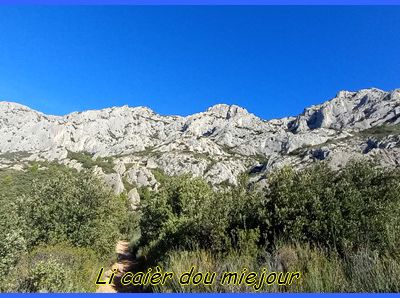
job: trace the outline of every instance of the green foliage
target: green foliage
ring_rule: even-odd
[[[74,274],[68,270],[63,270],[58,263],[53,260],[48,260],[46,261],[41,261],[36,264],[32,267],[27,267],[30,269],[28,274],[21,282],[21,286],[20,284],[16,291],[23,292],[68,292],[72,291],[73,287],[69,277]]]
[[[26,238],[30,247],[45,243],[55,243],[68,241],[77,246],[91,247],[101,254],[106,254],[110,252],[120,236],[121,229],[127,214],[127,205],[126,198],[113,196],[108,188],[107,190],[100,181],[88,173],[83,172],[78,173],[71,170],[56,172],[45,180],[34,180],[29,190],[23,197],[24,213],[27,224],[27,233]]]
[[[0,232],[0,291],[14,290],[12,286],[21,285],[15,291],[69,291],[71,286],[78,292],[77,284],[83,291],[93,289],[93,280],[90,287],[81,283],[88,281],[87,270],[79,267],[68,263],[68,258],[72,261],[77,257],[81,263],[84,258],[89,258],[91,263],[96,264],[95,270],[99,269],[96,263],[91,262],[95,259],[107,260],[113,252],[116,241],[131,234],[137,224],[137,220],[132,220],[133,214],[128,208],[128,201],[125,195],[114,196],[109,189],[105,187],[103,183],[89,173],[83,171],[79,173],[74,170],[56,164],[47,164],[45,169],[42,165],[35,164],[23,171],[0,171],[0,222],[2,228]],[[25,279],[14,279],[14,284],[10,283],[9,275],[17,275],[22,277],[24,271]],[[58,282],[59,278],[73,280],[72,285]],[[75,268],[85,272],[85,276],[72,272]],[[47,255],[36,262],[36,252],[39,255]],[[72,278],[71,274],[79,276],[80,281]],[[69,243],[69,246],[59,246],[58,243]],[[51,251],[46,251],[45,245],[50,245]],[[31,258],[35,259],[34,263],[30,263]],[[93,258],[93,252],[98,256]],[[54,271],[59,266],[60,271]]]
[[[265,285],[258,291],[263,292],[376,292],[398,292],[400,288],[400,281],[398,277],[400,273],[400,260],[387,255],[379,255],[375,252],[365,249],[350,253],[342,257],[336,251],[323,249],[304,244],[295,243],[290,245],[284,244],[280,245],[269,254],[260,248],[257,253],[251,253],[238,250],[232,250],[225,254],[215,254],[206,249],[184,250],[174,250],[169,253],[165,261],[160,264],[165,271],[173,271],[179,275],[195,265],[196,271],[207,272],[216,272],[219,277],[225,272],[242,272],[242,268],[248,268],[248,271],[260,272],[261,268],[267,268],[269,272],[301,272],[301,279],[291,285],[282,286],[274,285],[269,286]],[[157,292],[255,292],[254,288],[244,285],[221,285],[218,281],[211,285],[181,285],[176,279],[161,286],[157,286],[153,290]]]
[[[151,170],[155,178],[159,183],[164,184],[168,182],[169,178],[164,172],[164,171],[158,168],[156,168]]]
[[[295,287],[266,287],[261,291],[399,291],[400,255],[398,248],[400,244],[400,170],[381,168],[367,162],[352,162],[339,171],[333,171],[324,163],[299,171],[286,167],[268,175],[268,186],[263,190],[255,190],[249,184],[246,176],[240,177],[238,186],[213,188],[202,179],[187,176],[169,177],[160,171],[154,173],[161,184],[157,192],[140,187],[141,205],[138,213],[129,212],[127,195],[114,196],[104,184],[86,171],[79,172],[54,164],[33,164],[24,171],[0,170],[0,274],[0,291],[62,291],[93,291],[94,277],[103,261],[112,253],[117,239],[130,237],[134,253],[138,252],[148,260],[145,266],[159,264],[176,272],[187,269],[194,265],[203,270],[220,272],[241,270],[244,266],[256,271],[263,267],[273,270],[294,270],[304,273],[303,282]],[[182,287],[178,283],[154,290],[174,291],[249,291],[249,287]]]
[[[237,234],[240,229],[257,228],[256,221],[258,216],[254,216],[255,207],[253,198],[257,194],[251,194],[241,187],[219,192],[214,191],[206,182],[199,178],[192,178],[188,176],[168,178],[158,192],[147,192],[146,196],[142,197],[142,214],[140,224],[142,236],[141,242],[148,254],[154,254],[151,259],[156,260],[162,257],[167,251],[177,247],[187,249],[197,247],[207,248],[216,252],[229,249],[238,238]]]
[[[55,165],[51,165],[46,171],[38,170],[37,166],[32,166],[25,171],[5,170],[0,170],[0,226],[2,227],[0,230],[0,290],[4,290],[5,279],[7,275],[13,268],[17,262],[19,257],[25,254],[27,250],[29,242],[29,232],[27,229],[27,222],[25,216],[26,205],[23,200],[23,196],[29,191],[32,184],[35,179],[40,179],[45,180],[52,176],[57,171],[61,171],[65,168]]]
[[[363,246],[367,246],[380,251],[386,251],[390,248],[395,248],[399,243],[394,236],[399,234],[399,218],[398,214],[400,199],[398,195],[400,188],[400,174],[398,170],[389,170],[380,168],[364,162],[350,162],[341,172],[334,172],[323,164],[298,172],[285,168],[280,170],[270,177],[263,207],[267,211],[263,219],[271,226],[264,231],[267,241],[272,245],[278,237],[290,241],[307,242],[339,249],[340,251],[357,249]]]
[[[0,234],[0,291],[3,291],[4,285],[6,281],[7,275],[17,262],[20,254],[26,252],[26,242],[24,236],[24,220],[20,215],[20,211],[17,204],[15,202],[11,201],[5,196],[0,194],[0,227],[1,225]]]
[[[113,167],[114,167],[114,163],[112,157],[98,157],[95,159],[93,159],[93,154],[86,152],[76,152],[68,151],[68,153],[67,158],[75,160],[82,164],[82,167],[86,169],[90,169],[94,167],[95,166],[102,168],[105,173],[112,173],[114,172]]]
[[[95,280],[99,269],[101,265],[95,252],[91,249],[74,247],[67,244],[58,244],[54,246],[41,246],[36,248],[30,253],[22,257],[12,274],[9,277],[9,290],[20,292],[86,292],[95,290]]]
[[[300,271],[305,274],[304,283],[291,289],[273,287],[262,289],[267,291],[397,291],[400,285],[398,281],[386,276],[386,271],[396,277],[400,273],[398,248],[400,231],[400,170],[381,168],[367,162],[353,161],[340,171],[332,171],[324,162],[300,171],[285,167],[268,176],[268,187],[260,192],[247,187],[246,177],[242,177],[238,186],[216,191],[200,178],[180,177],[165,177],[158,192],[147,191],[141,208],[142,214],[140,222],[142,253],[154,262],[176,270],[186,270],[191,267],[190,262],[208,270],[222,272],[228,270],[236,271],[251,266],[256,270],[263,266],[274,269]],[[157,291],[248,291],[248,288],[184,287],[174,283],[170,288],[156,288]],[[377,279],[372,283],[367,283],[374,275]],[[373,262],[365,268],[367,260]]]
[[[5,152],[0,154],[0,158],[6,159],[12,161],[19,161],[22,159],[29,157],[31,154],[25,151],[18,151],[16,152]]]
[[[360,135],[366,137],[371,137],[381,138],[390,135],[399,135],[400,133],[400,124],[391,125],[385,124],[379,126],[375,126],[365,130],[359,132]]]
[[[39,163],[33,163],[24,170],[26,171],[8,170],[0,169],[0,194],[1,194],[8,198],[9,201],[14,201],[18,199],[21,195],[27,192],[30,188],[34,180],[45,180],[52,176],[55,173],[59,172],[72,171],[66,167],[53,163],[47,163],[45,169],[39,169]]]
[[[198,212],[198,208],[207,208],[212,198],[212,192],[210,186],[200,179],[191,179],[187,177],[178,178],[170,178],[168,182],[157,192],[153,192],[148,199],[143,200],[142,215],[140,223],[142,236],[141,241],[148,249],[150,254],[156,254],[159,256],[178,243],[182,246],[189,247],[198,243],[201,239],[203,227],[199,226],[196,228],[196,223],[207,223],[199,217],[203,215]]]

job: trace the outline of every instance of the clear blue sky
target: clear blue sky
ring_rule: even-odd
[[[201,111],[216,103],[238,104],[265,119],[298,114],[308,105],[319,103],[334,96],[338,90],[354,90],[371,87],[389,90],[400,87],[400,7],[220,7],[162,7],[96,6],[22,7],[0,6],[0,99],[19,102],[46,113],[56,114],[128,104],[132,106],[145,105],[162,114],[186,115]]]

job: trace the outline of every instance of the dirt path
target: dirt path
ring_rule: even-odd
[[[111,275],[114,269],[116,269],[116,273],[113,280],[113,284],[107,284],[99,286],[96,291],[98,293],[107,293],[130,292],[139,292],[142,290],[136,287],[131,287],[123,286],[119,283],[121,278],[127,271],[133,271],[133,272],[137,269],[138,265],[137,261],[135,260],[135,256],[132,256],[129,250],[129,244],[127,241],[119,240],[116,245],[115,251],[117,255],[117,262],[113,264],[109,270],[104,273],[104,278],[109,278]]]

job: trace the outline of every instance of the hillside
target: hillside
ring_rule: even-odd
[[[387,92],[373,88],[355,92],[341,91],[332,100],[307,108],[298,116],[278,119],[264,120],[238,106],[221,104],[211,107],[206,111],[185,117],[177,116],[162,116],[147,108],[126,106],[72,113],[64,116],[50,116],[16,103],[0,102],[0,167],[18,169],[33,161],[55,161],[77,169],[90,168],[112,185],[116,193],[132,190],[131,197],[138,196],[133,187],[142,186],[157,187],[157,173],[162,172],[168,175],[190,174],[202,177],[213,184],[236,184],[238,175],[245,172],[251,174],[252,181],[262,183],[266,173],[285,164],[301,168],[319,160],[328,160],[333,167],[340,167],[350,158],[364,156],[376,160],[385,165],[398,165],[400,160],[400,89]]]
[[[0,172],[0,220],[2,225],[0,247],[0,292],[304,292],[396,292],[400,291],[399,218],[400,156],[400,89],[388,93],[374,88],[356,92],[341,92],[332,100],[306,109],[296,117],[265,121],[237,106],[217,105],[202,113],[186,117],[158,115],[146,108],[124,107],[70,114],[65,116],[48,116],[17,104],[4,102],[0,104],[1,167]],[[251,274],[268,270],[282,274],[298,273],[295,283],[257,283],[183,285],[175,278],[164,284],[136,283],[133,278],[128,284],[121,281],[133,271],[154,272],[160,268],[178,275],[194,267],[203,272],[215,272],[221,279],[225,272],[243,272],[244,268]]]

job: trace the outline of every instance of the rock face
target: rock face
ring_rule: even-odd
[[[286,164],[303,167],[320,160],[328,160],[335,168],[352,158],[362,156],[375,159],[386,165],[397,166],[400,161],[400,89],[387,92],[377,89],[364,89],[357,92],[340,91],[336,97],[322,104],[307,108],[299,116],[265,121],[259,118],[240,107],[233,105],[218,104],[204,112],[185,117],[159,115],[145,107],[117,107],[94,111],[77,112],[62,116],[49,116],[16,103],[0,102],[0,167],[5,168],[35,161],[56,161],[78,169],[91,168],[119,193],[123,192],[127,186],[136,187],[144,186],[156,188],[158,184],[157,177],[162,172],[168,175],[187,174],[203,177],[214,184],[236,184],[239,173],[248,172],[256,182],[267,172]],[[136,193],[131,192],[132,201],[137,199]],[[77,153],[83,154],[81,159]]]
[[[400,90],[398,89],[390,93],[377,89],[367,89],[355,92],[342,91],[338,93],[337,97],[321,105],[314,106],[307,109],[292,123],[292,131],[297,132],[321,128],[325,128],[339,130],[347,129],[362,130],[388,122],[397,123],[400,121],[400,108],[399,104],[400,98]]]

